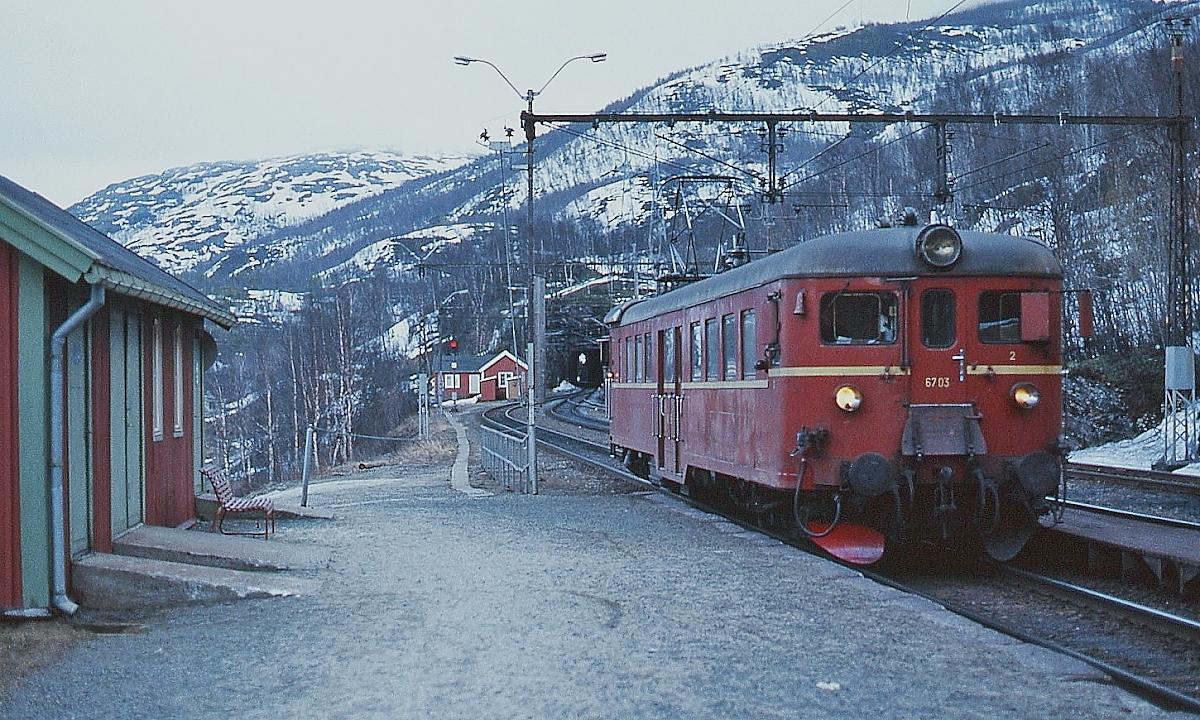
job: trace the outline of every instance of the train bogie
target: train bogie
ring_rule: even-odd
[[[932,536],[954,544],[963,537],[978,540],[995,556],[1008,557],[1018,551],[1058,486],[1061,469],[1061,269],[1050,250],[1032,240],[988,233],[960,233],[944,225],[889,228],[817,238],[770,257],[610,313],[612,444],[646,474],[691,492],[727,494],[753,514],[784,515],[836,553],[873,535],[894,544]]]

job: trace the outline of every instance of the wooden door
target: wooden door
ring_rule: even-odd
[[[113,537],[142,522],[144,517],[142,391],[141,318],[137,315],[114,309],[111,313],[110,330],[110,432],[112,440],[110,461],[111,471],[111,524]]]

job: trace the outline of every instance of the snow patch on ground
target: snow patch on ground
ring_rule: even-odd
[[[1071,462],[1135,469],[1149,469],[1164,456],[1164,423],[1131,438],[1071,452],[1069,458]],[[1200,461],[1185,466],[1174,472],[1181,474],[1200,476]],[[1197,410],[1194,406],[1189,412],[1188,420],[1194,424],[1199,420]]]

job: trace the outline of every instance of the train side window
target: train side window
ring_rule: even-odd
[[[674,383],[676,379],[676,339],[678,332],[678,328],[669,328],[661,332],[662,360],[661,376],[664,383]]]
[[[722,352],[723,380],[734,380],[738,378],[737,369],[738,348],[737,325],[737,316],[733,314],[722,316]]]
[[[703,339],[702,328],[699,322],[691,323],[690,330],[691,337],[690,350],[690,379],[696,381],[703,379]]]
[[[923,346],[931,348],[944,348],[952,346],[956,342],[955,297],[953,291],[946,289],[929,289],[922,294],[920,302],[921,320],[921,334]]]
[[[622,379],[625,382],[632,382],[634,378],[634,363],[633,342],[632,337],[626,337],[624,341],[624,375]]]
[[[643,337],[637,334],[634,339],[635,354],[634,371],[635,374],[633,380],[636,382],[641,382],[645,380],[644,369],[644,356],[645,350],[643,342]]]
[[[649,332],[644,335],[644,347],[645,349],[643,358],[644,362],[644,379],[647,381],[655,381],[654,368],[654,364],[655,356],[653,352],[652,336]]]
[[[717,380],[719,376],[719,342],[718,327],[716,317],[705,320],[705,380]]]
[[[756,353],[756,330],[755,311],[751,309],[743,312],[741,318],[741,346],[743,378],[755,378]]]
[[[981,342],[994,344],[1015,343],[1021,342],[1021,294],[1016,292],[986,291],[980,294],[978,319],[979,337]]]
[[[820,300],[820,313],[821,338],[824,343],[841,345],[890,344],[896,341],[897,313],[897,300],[894,293],[882,292],[838,292],[825,294]]]

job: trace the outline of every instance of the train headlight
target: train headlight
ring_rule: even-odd
[[[927,226],[919,233],[916,243],[916,252],[919,259],[931,267],[938,269],[946,269],[958,262],[962,253],[962,241],[960,235],[952,228],[945,225],[936,224]]]
[[[858,388],[852,385],[843,385],[837,388],[835,395],[835,401],[839,408],[847,412],[853,412],[858,409],[862,401],[862,395]]]
[[[1029,411],[1038,405],[1040,398],[1040,393],[1037,387],[1030,383],[1019,383],[1014,385],[1011,391],[1011,397],[1018,407]]]

